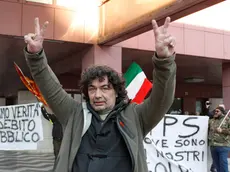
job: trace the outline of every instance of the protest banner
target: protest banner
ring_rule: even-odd
[[[26,104],[10,106],[1,106],[0,109],[0,150],[33,150],[37,148],[37,142],[43,140],[43,133],[41,117],[41,110],[40,106],[42,106],[38,103],[33,103],[29,104]]]
[[[144,144],[149,172],[202,172],[207,171],[207,149],[208,121],[208,117],[204,116],[197,116],[175,115],[166,115],[150,133],[146,136],[144,140]]]

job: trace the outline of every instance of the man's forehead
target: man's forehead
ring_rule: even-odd
[[[108,80],[108,77],[106,76],[102,76],[104,77],[97,78],[92,81],[90,85],[106,85],[110,84]]]

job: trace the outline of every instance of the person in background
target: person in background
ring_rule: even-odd
[[[207,101],[205,102],[206,112],[205,112],[209,118],[210,119],[212,119],[215,112],[213,111],[215,110],[211,110],[211,105],[213,104],[209,101]],[[210,170],[212,172],[216,172],[216,168],[214,163],[212,159],[212,162]],[[225,107],[224,104],[220,104],[219,106],[224,108],[225,111]]]
[[[213,118],[209,120],[209,137],[208,135],[209,141],[209,145],[210,145],[213,162],[217,172],[228,172],[228,155],[230,148],[230,121],[228,116],[224,121],[225,113],[225,108],[224,110],[223,106],[217,106],[219,107],[215,108]],[[220,126],[221,122],[223,124]]]
[[[209,108],[211,108],[211,104],[213,104],[209,101],[206,101],[205,104],[205,114],[211,119],[213,116],[213,111]]]
[[[52,130],[53,144],[54,153],[55,159],[57,158],[61,145],[62,140],[63,136],[62,126],[60,122],[59,122],[57,118],[54,114],[48,113],[44,106],[42,104],[41,109],[41,111],[44,118],[51,122],[53,126]]]

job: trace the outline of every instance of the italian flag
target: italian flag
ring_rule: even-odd
[[[126,83],[126,91],[127,89],[129,99],[133,100],[131,101],[140,104],[144,99],[152,87],[152,83],[146,78],[146,76],[139,65],[137,63],[133,62],[124,75],[124,76]]]

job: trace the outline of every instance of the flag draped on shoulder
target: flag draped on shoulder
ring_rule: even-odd
[[[128,93],[128,97],[132,100],[132,102],[138,103],[138,104],[142,102],[152,87],[152,83],[148,80],[145,74],[137,63],[133,62],[128,69],[124,75],[124,76],[126,83],[126,89]]]

